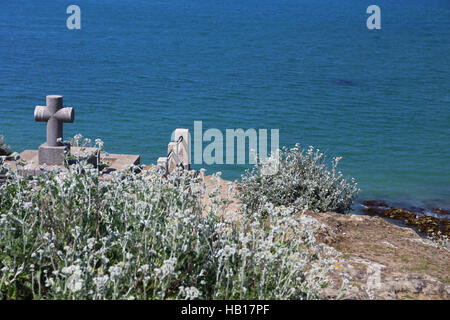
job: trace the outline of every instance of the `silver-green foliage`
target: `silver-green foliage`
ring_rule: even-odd
[[[326,212],[331,211],[343,213],[349,210],[359,190],[354,180],[348,181],[344,178],[341,172],[336,171],[340,158],[335,158],[331,164],[331,171],[326,162],[325,155],[318,150],[311,147],[307,150],[300,150],[298,143],[295,148],[279,150],[278,157],[272,157],[259,162],[257,166],[242,177],[242,188],[240,196],[242,202],[250,213],[261,210],[268,201],[276,206],[289,206],[299,210],[310,210],[318,212]],[[275,174],[264,174],[268,172],[273,173],[270,169],[275,167],[274,162],[278,160],[278,169]]]
[[[99,172],[85,163],[70,166],[68,172],[52,172],[37,177],[25,178],[12,171],[7,172],[8,179],[0,187],[0,299],[194,299],[281,299],[318,298],[320,288],[326,284],[326,274],[334,263],[332,250],[316,242],[314,234],[318,226],[316,221],[306,216],[294,216],[290,208],[275,208],[268,203],[264,208],[271,216],[264,216],[259,212],[239,218],[227,211],[227,200],[207,193],[204,181],[190,173],[177,172],[165,178],[156,168],[138,173],[131,171],[113,173],[109,180],[100,179]],[[205,198],[209,204],[207,210]]]

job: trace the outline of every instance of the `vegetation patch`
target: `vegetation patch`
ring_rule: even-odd
[[[66,167],[67,171],[52,171],[38,176],[25,178],[11,170],[7,170],[7,178],[0,186],[0,299],[309,299],[320,298],[319,291],[327,285],[327,274],[335,263],[336,251],[317,242],[315,234],[320,225],[316,220],[306,215],[295,215],[293,207],[275,207],[270,201],[264,204],[238,219],[233,219],[226,213],[227,199],[217,199],[218,192],[207,192],[204,181],[192,172],[176,171],[168,177],[156,168],[142,171],[132,168],[128,171],[111,173],[109,180],[102,179],[100,171],[83,160]],[[203,203],[205,197],[209,199],[207,208]],[[6,169],[2,163],[0,169]]]
[[[264,161],[259,161],[257,166],[242,177],[242,184],[240,199],[248,213],[264,210],[264,206],[268,203],[278,206],[292,207],[298,211],[331,212],[344,213],[350,210],[354,200],[359,190],[356,183],[353,179],[349,181],[344,178],[341,172],[336,169],[341,158],[335,158],[330,165],[327,164],[325,155],[313,147],[303,150],[297,144],[295,148],[283,148],[279,153]]]

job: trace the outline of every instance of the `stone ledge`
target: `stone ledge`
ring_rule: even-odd
[[[43,172],[58,169],[66,170],[65,169],[64,165],[47,165],[44,170],[44,164],[39,164],[39,150],[26,150],[19,154],[18,160],[14,161],[8,160],[4,162],[13,170],[17,170],[25,176],[32,176],[42,174]],[[108,154],[104,152],[100,152],[99,157],[100,162],[104,162],[108,164],[106,171],[106,173],[110,173],[114,171],[121,171],[130,168],[131,166],[140,164],[140,155],[116,154]],[[76,158],[76,159],[81,158],[81,159],[86,158],[95,153],[99,149],[93,148],[87,148],[71,147],[70,155]],[[25,163],[23,167],[18,167],[16,163],[21,161]],[[91,159],[86,159],[92,163]]]

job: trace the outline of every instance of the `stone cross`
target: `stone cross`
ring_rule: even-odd
[[[71,107],[67,107],[63,108],[63,97],[58,95],[48,95],[46,98],[46,106],[35,106],[34,116],[35,120],[39,122],[47,122],[47,138],[46,145],[50,147],[62,146],[63,144],[57,140],[63,137],[63,123],[73,123],[74,119],[74,109]]]
[[[48,95],[46,98],[46,106],[35,106],[34,117],[37,122],[47,122],[47,141],[39,147],[39,164],[58,165],[62,165],[64,162],[64,152],[66,151],[66,147],[61,141],[63,137],[63,123],[72,123],[74,120],[74,109],[70,107],[63,108],[63,97],[58,95]]]

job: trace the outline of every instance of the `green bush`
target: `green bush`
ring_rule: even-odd
[[[310,210],[318,212],[326,212],[331,211],[343,213],[349,210],[359,190],[353,178],[350,182],[343,178],[342,172],[336,172],[340,158],[335,158],[329,170],[323,153],[311,147],[307,150],[300,150],[298,144],[296,147],[291,149],[284,148],[275,156],[259,162],[255,168],[242,177],[242,190],[239,197],[249,213],[261,210],[267,202],[277,206],[293,207],[297,210]]]

